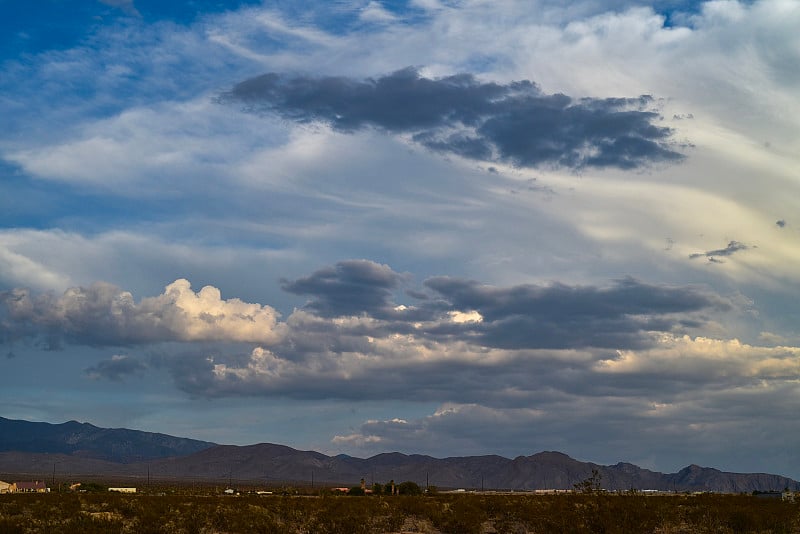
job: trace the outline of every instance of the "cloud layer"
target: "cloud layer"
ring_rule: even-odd
[[[223,300],[218,289],[208,286],[195,293],[185,279],[168,284],[163,294],[136,302],[130,293],[100,282],[87,288],[71,288],[59,297],[18,289],[3,293],[3,330],[7,340],[44,339],[54,348],[65,342],[96,346],[135,346],[174,342],[189,344],[179,355],[151,360],[152,366],[168,368],[179,387],[194,395],[213,397],[238,396],[284,396],[302,398],[388,398],[520,406],[541,401],[541,387],[562,387],[574,394],[568,375],[579,379],[586,393],[612,386],[635,354],[661,347],[675,336],[702,330],[714,317],[731,311],[736,303],[702,288],[650,285],[629,278],[604,287],[557,284],[497,287],[452,277],[436,277],[425,280],[422,289],[412,289],[409,305],[396,303],[400,288],[411,283],[410,275],[395,272],[388,266],[365,260],[346,260],[295,280],[281,282],[285,290],[313,297],[281,322],[273,307],[233,299]],[[143,370],[144,361],[118,355],[87,370],[90,375],[118,379]],[[196,342],[215,342],[202,350]],[[563,375],[565,363],[571,372]]]

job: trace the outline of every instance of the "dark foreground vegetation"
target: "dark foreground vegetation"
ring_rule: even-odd
[[[496,495],[472,494],[424,496],[251,495],[229,496],[167,492],[162,494],[66,493],[0,495],[0,532],[7,534],[48,532],[119,533],[426,533],[576,533],[800,533],[800,505],[748,495],[686,495],[664,496],[585,494],[553,495]]]

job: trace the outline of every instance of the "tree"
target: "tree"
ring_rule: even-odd
[[[601,482],[602,477],[597,469],[592,469],[592,473],[591,476],[573,485],[576,492],[588,494],[598,493],[602,491]]]
[[[402,495],[421,495],[422,491],[418,484],[414,482],[410,481],[406,481],[398,484],[398,493]]]

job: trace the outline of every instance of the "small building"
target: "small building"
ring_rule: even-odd
[[[109,487],[108,490],[109,492],[130,493],[135,493],[137,492],[137,488],[133,487]]]
[[[28,493],[44,493],[48,491],[47,487],[44,481],[24,481],[20,482],[15,482],[17,492]]]
[[[0,481],[0,494],[8,493],[12,493],[16,491],[16,485],[13,483],[9,483],[2,481]]]

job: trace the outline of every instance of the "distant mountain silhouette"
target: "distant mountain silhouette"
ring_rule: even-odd
[[[0,451],[30,452],[37,453],[55,453],[94,459],[106,460],[117,463],[130,463],[174,456],[181,456],[197,452],[215,445],[214,443],[175,437],[163,434],[124,429],[110,429],[100,428],[90,424],[73,421],[57,424],[0,418]]]
[[[252,485],[300,484],[355,485],[363,477],[368,483],[411,480],[423,486],[427,483],[443,488],[518,490],[551,489],[573,489],[574,485],[589,478],[595,469],[599,475],[601,487],[611,490],[711,491],[733,493],[790,489],[800,490],[800,482],[779,475],[731,473],[693,465],[671,474],[655,472],[627,463],[606,466],[576,460],[560,452],[544,452],[510,459],[495,455],[439,458],[429,456],[386,453],[363,459],[345,455],[329,456],[313,451],[301,451],[282,445],[265,443],[246,446],[221,445],[158,434],[122,429],[104,429],[74,422],[57,425],[0,419],[0,474],[20,474],[47,479],[57,471],[60,480],[68,476],[88,476],[145,480],[149,476],[156,480],[168,481],[223,482]]]

